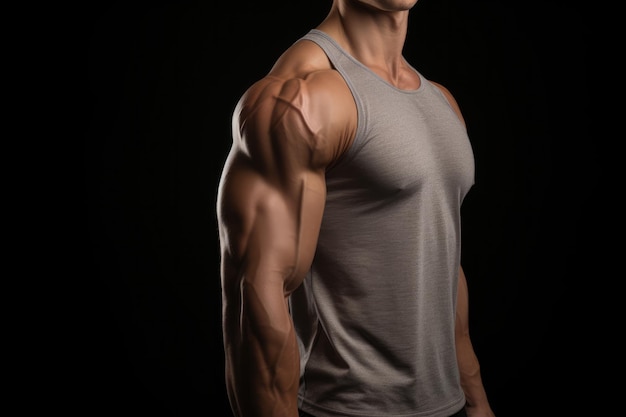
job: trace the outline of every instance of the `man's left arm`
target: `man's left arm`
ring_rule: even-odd
[[[480,365],[472,344],[470,336],[468,314],[469,316],[469,302],[467,281],[462,266],[459,271],[459,275],[456,310],[456,324],[455,328],[456,350],[458,364],[460,373],[461,385],[466,397],[466,410],[468,417],[495,417],[488,400],[483,384],[480,371]]]

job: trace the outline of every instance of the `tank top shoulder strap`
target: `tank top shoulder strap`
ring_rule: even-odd
[[[325,33],[319,30],[315,29],[311,29],[308,33],[304,35],[301,39],[308,40],[315,42],[324,51],[334,65],[344,54],[343,49],[337,44],[335,40]]]
[[[331,37],[327,34],[317,29],[311,29],[308,33],[301,37],[301,40],[309,40],[314,42],[324,51],[335,70],[337,70],[345,81],[353,96],[357,108],[358,118],[356,135],[352,146],[348,153],[352,153],[356,144],[360,143],[367,125],[368,116],[368,112],[361,96],[362,84],[371,81],[363,79],[369,77],[368,71],[364,71],[364,67],[353,58]]]

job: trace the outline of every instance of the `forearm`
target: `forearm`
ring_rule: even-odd
[[[457,358],[462,388],[465,394],[468,407],[490,409],[488,400],[481,376],[480,365],[472,345],[469,334],[457,336],[456,346],[457,352]]]
[[[225,324],[224,330],[226,357],[226,374],[229,398],[236,417],[297,417],[297,396],[299,377],[299,356],[295,334],[283,293],[278,289],[268,288],[267,284],[262,288],[255,288],[254,284],[247,283],[241,286],[241,303],[235,303],[225,308],[224,313]]]
[[[466,400],[466,410],[468,417],[494,417],[494,413],[491,409],[483,383],[481,373],[479,361],[476,355],[471,341],[469,329],[469,301],[467,283],[463,269],[460,267],[459,274],[456,319],[456,352],[461,386],[465,394]]]

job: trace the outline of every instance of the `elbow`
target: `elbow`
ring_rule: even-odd
[[[287,301],[284,295],[283,279],[277,277],[273,278],[258,279],[252,276],[244,276],[240,282],[241,316],[241,325],[255,332],[260,332],[267,336],[272,335],[280,339],[286,336],[291,330],[291,324],[288,310]]]

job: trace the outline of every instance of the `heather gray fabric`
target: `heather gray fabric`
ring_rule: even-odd
[[[460,386],[454,347],[455,302],[460,258],[460,209],[462,201],[474,182],[474,161],[471,146],[464,127],[441,92],[421,75],[421,87],[408,91],[395,88],[346,53],[325,33],[313,29],[302,38],[318,43],[345,79],[355,98],[359,121],[355,142],[343,160],[327,172],[327,200],[315,259],[302,287],[291,297],[290,304],[301,352],[301,380],[298,407],[318,417],[346,416],[371,417],[447,417],[462,408],[465,400]]]

